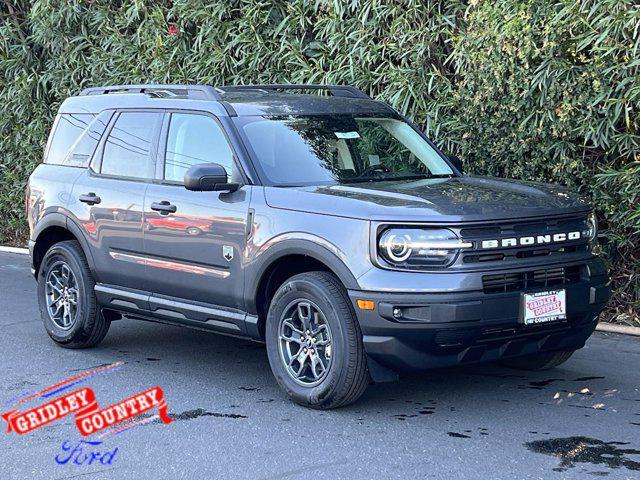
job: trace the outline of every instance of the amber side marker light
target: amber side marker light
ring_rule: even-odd
[[[374,302],[375,301],[358,299],[357,302],[358,307],[362,310],[374,310],[375,306]]]

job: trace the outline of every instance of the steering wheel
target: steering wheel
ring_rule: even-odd
[[[367,175],[377,171],[385,173],[389,173],[391,171],[389,168],[382,164],[377,164],[375,165],[371,165],[362,170],[358,176],[360,177],[364,177]]]

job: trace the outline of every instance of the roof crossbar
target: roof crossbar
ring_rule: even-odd
[[[273,91],[282,90],[328,90],[333,96],[342,97],[360,98],[365,99],[372,99],[367,94],[355,87],[348,85],[324,85],[302,84],[265,84],[263,85],[255,84],[253,85],[221,86],[216,89],[222,92],[231,92],[253,90]]]
[[[220,93],[213,87],[206,85],[180,85],[174,84],[170,85],[164,84],[136,84],[134,85],[118,85],[86,88],[79,94],[83,96],[90,95],[100,95],[118,93],[138,93],[156,96],[173,96],[177,97],[184,96],[191,99],[212,100],[221,100]]]

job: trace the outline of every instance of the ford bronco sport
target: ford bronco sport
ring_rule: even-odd
[[[460,160],[445,156],[418,128],[387,105],[350,86],[268,85],[215,87],[199,85],[132,85],[92,88],[62,102],[41,163],[31,175],[27,191],[30,249],[41,313],[47,333],[59,345],[69,348],[93,347],[105,337],[111,322],[124,317],[167,322],[265,342],[271,368],[279,385],[294,401],[315,408],[339,407],[357,400],[371,381],[395,380],[398,372],[493,360],[520,369],[550,368],[567,360],[590,336],[610,293],[604,263],[592,253],[598,230],[590,204],[559,186],[463,175]]]

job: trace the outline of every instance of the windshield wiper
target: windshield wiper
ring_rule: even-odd
[[[451,178],[455,176],[454,174],[438,174],[434,175],[426,174],[418,174],[414,175],[409,175],[393,177],[368,177],[360,178],[358,177],[341,179],[341,183],[368,183],[377,182],[394,181],[413,180],[428,179],[447,178]]]
[[[351,178],[348,178],[340,179],[340,183],[368,183],[385,181],[389,181],[391,179],[386,178],[374,177],[355,177]]]
[[[431,179],[434,178],[452,178],[456,176],[452,173],[453,174],[436,174],[426,177]]]

